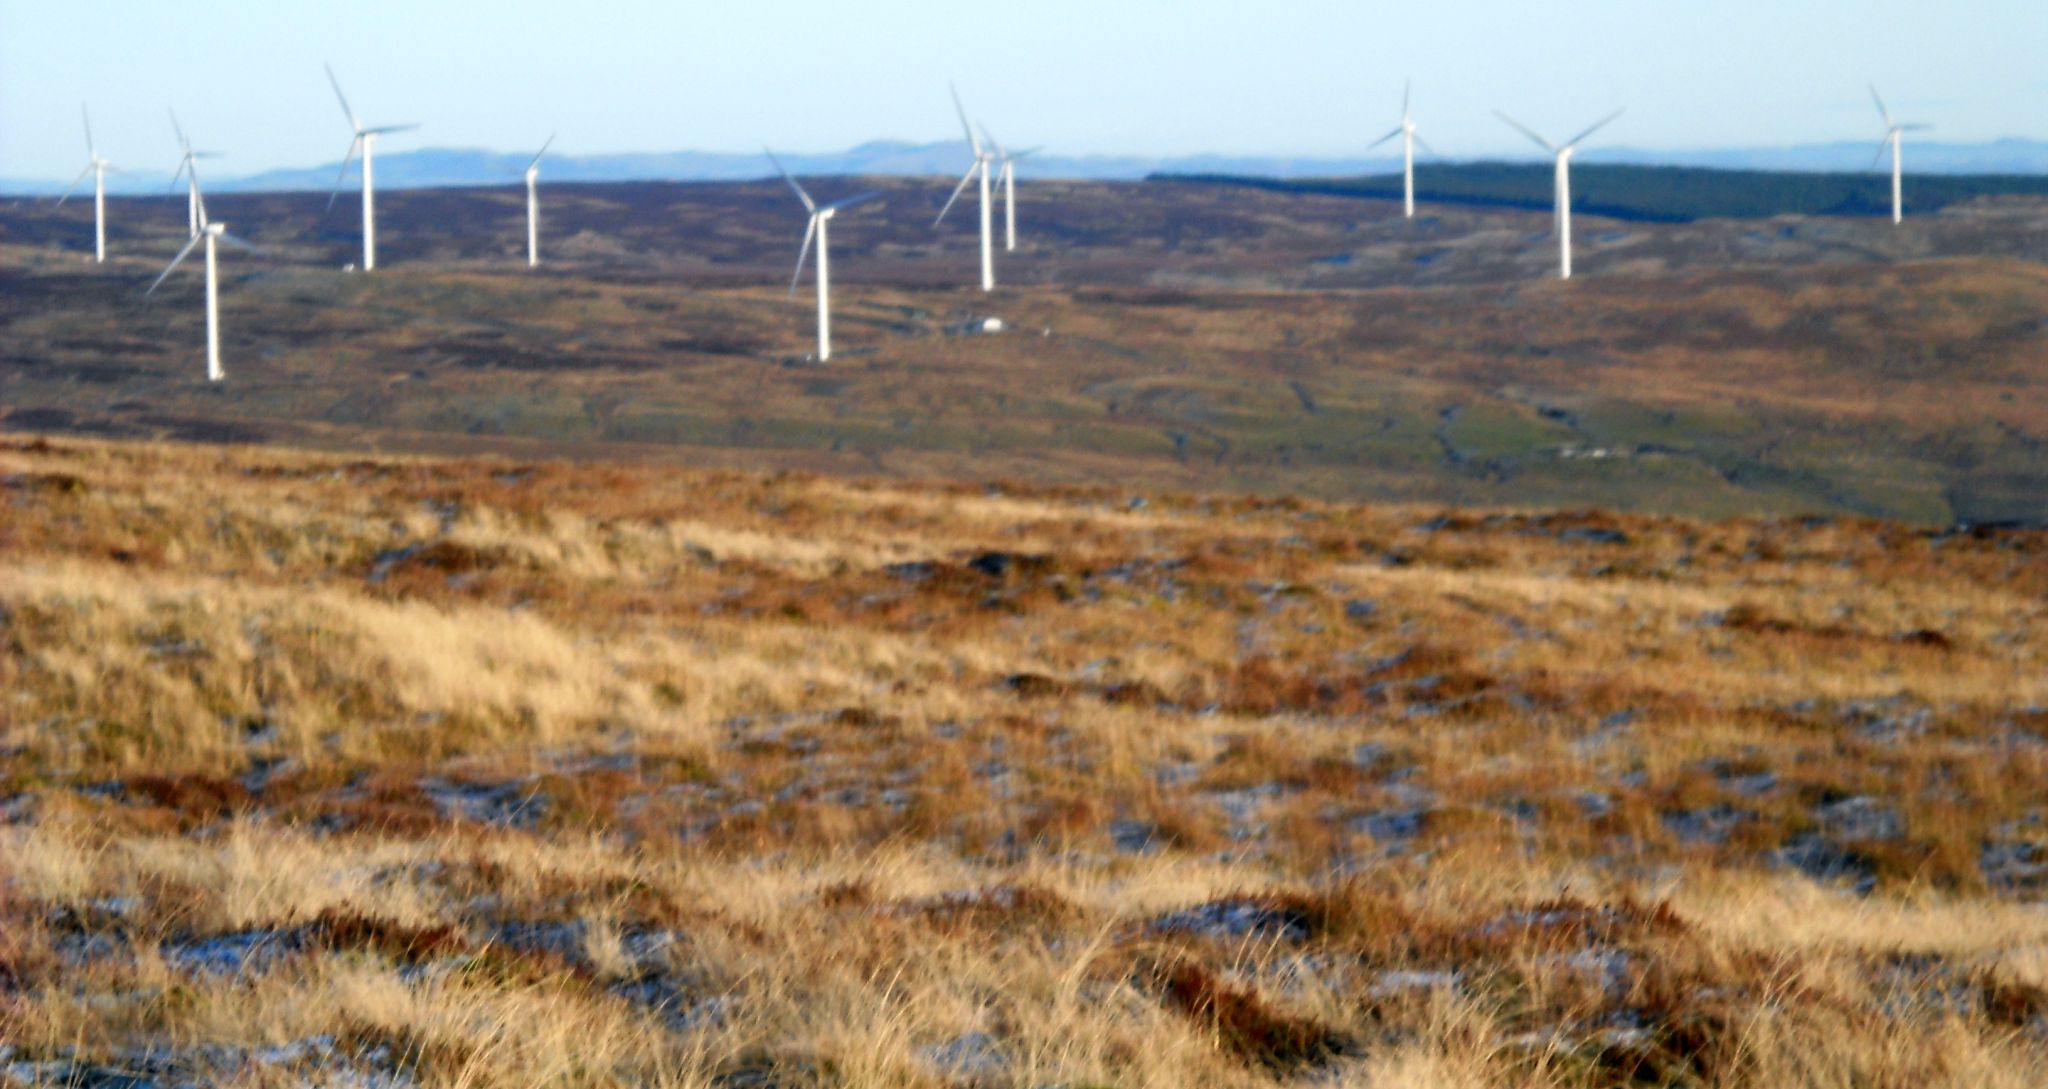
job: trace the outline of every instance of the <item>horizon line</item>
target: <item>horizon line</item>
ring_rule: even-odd
[[[1150,153],[1146,152],[1077,152],[1065,155],[1049,149],[1035,160],[1041,169],[1019,169],[1020,176],[1041,180],[1138,181],[1145,175],[1124,178],[1041,172],[1046,163],[1162,165],[1190,161],[1277,162],[1351,167],[1384,164],[1398,173],[1400,156],[1299,151]],[[1585,160],[1625,154],[1660,158],[1817,153],[1876,144],[1859,138],[1787,144],[1714,145],[1668,148],[1631,144],[1612,144],[1588,148],[1580,153]],[[607,159],[698,157],[737,160],[762,158],[758,150],[674,149],[551,153],[548,158],[587,163]],[[839,158],[875,148],[896,148],[914,154],[967,146],[966,140],[917,141],[880,137],[837,149],[781,152],[791,158]],[[1601,164],[1744,172],[1807,174],[1865,173],[1869,170],[1818,166],[1747,166],[1703,163],[1650,162]],[[531,150],[503,150],[485,146],[430,145],[380,154],[383,163],[425,155],[462,155],[528,160]],[[1416,166],[1539,163],[1546,161],[1539,153],[1511,150],[1418,158]],[[267,176],[336,170],[340,160],[330,159],[320,162],[271,166],[219,178],[216,191],[244,186]],[[2035,145],[2048,160],[2048,138],[2009,135],[1974,141],[1916,140],[1915,148],[1956,150]],[[719,177],[631,176],[597,179],[561,179],[582,184],[619,182],[730,183],[775,178],[771,167],[760,174]],[[37,196],[73,184],[63,177],[0,176],[0,195]],[[126,176],[140,180],[108,185],[108,192],[136,197],[135,189],[156,184],[172,176],[172,170],[129,170]],[[394,189],[488,187],[487,180],[413,181],[392,178],[388,184]],[[817,177],[919,177],[921,171],[852,169],[812,173]],[[1950,167],[1923,167],[1921,172],[1955,176],[1971,172]],[[2038,169],[1982,173],[2014,175],[2048,174],[2048,161]],[[239,189],[244,192],[304,192],[301,186],[273,190]]]

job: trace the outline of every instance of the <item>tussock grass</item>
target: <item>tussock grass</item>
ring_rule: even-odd
[[[904,485],[610,465],[338,458],[282,451],[6,440],[0,451],[0,1040],[1,1076],[81,1083],[112,1077],[250,1085],[357,1076],[428,1085],[1262,1086],[2026,1086],[2048,1080],[2048,834],[2041,829],[2048,537],[2029,531],[1924,532],[1878,521],[1681,521],[1586,512],[1520,515],[1168,495],[1134,510],[1095,490]]]

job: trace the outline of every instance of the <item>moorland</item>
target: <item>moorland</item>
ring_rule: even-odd
[[[1717,218],[1767,219],[1785,215],[1874,218],[1890,216],[1890,176],[1875,170],[1859,173],[1719,169],[1578,161],[1573,168],[1574,212],[1632,221],[1684,223]],[[1441,162],[1426,159],[1415,167],[1418,187],[1435,203],[1548,210],[1553,202],[1553,168],[1547,164],[1500,162]],[[2048,177],[2037,175],[1915,174],[1905,191],[1905,214],[1917,217],[1983,198],[2048,196]],[[1281,178],[1193,174],[1161,174],[1152,180],[1254,188],[1290,193],[1321,193],[1387,200],[1402,199],[1402,175],[1323,178]]]
[[[332,455],[272,448],[10,437],[0,453],[0,1084],[88,1086],[1517,1086],[2038,1086],[2048,1079],[2048,819],[2039,785],[2048,769],[2048,533],[2015,527],[1931,528],[1847,516],[1708,520],[1595,512],[1513,513],[1111,488],[929,483],[583,460]]]
[[[813,361],[808,298],[787,293],[803,213],[779,184],[543,186],[543,268],[523,268],[522,193],[512,189],[380,193],[382,268],[362,275],[350,198],[224,193],[208,208],[265,253],[222,253],[225,382],[202,381],[200,286],[190,269],[142,295],[185,236],[182,200],[111,200],[111,261],[91,265],[89,211],[0,202],[0,1085],[900,1087],[1990,1087],[2048,1084],[2048,397],[2048,200],[1968,193],[1898,228],[1864,215],[1579,218],[1579,278],[1557,283],[1548,214],[1497,203],[1428,204],[1412,223],[1375,196],[1196,181],[1026,184],[1019,246],[984,296],[967,219],[933,232],[941,184],[881,179],[884,201],[834,222],[836,356]],[[871,183],[820,179],[828,200]]]
[[[939,480],[1008,479],[1487,506],[1583,506],[1702,515],[1830,513],[1887,516],[1925,524],[2041,522],[2048,514],[2048,402],[2039,385],[2048,348],[2048,200],[1908,188],[1940,206],[1895,228],[1879,217],[1807,214],[1659,222],[1580,216],[1578,279],[1559,284],[1546,212],[1428,201],[1414,222],[1380,198],[1181,181],[1025,184],[1019,252],[1000,255],[998,292],[977,291],[971,215],[931,228],[947,186],[919,179],[824,179],[821,197],[878,187],[886,197],[834,229],[837,358],[812,362],[808,299],[787,297],[802,210],[778,183],[543,185],[543,268],[523,267],[523,194],[513,188],[383,193],[378,272],[354,275],[358,227],[351,194],[219,194],[212,213],[266,252],[223,257],[226,384],[202,383],[200,278],[184,269],[148,300],[141,293],[184,239],[182,198],[112,200],[110,264],[89,263],[90,209],[17,200],[0,208],[0,429],[432,453],[547,454]],[[1741,174],[1709,195],[1757,205]],[[959,335],[989,315],[1006,322],[1001,335]]]

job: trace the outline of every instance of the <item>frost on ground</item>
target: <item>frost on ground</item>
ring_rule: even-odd
[[[2048,534],[2011,528],[1923,530],[1888,522],[1502,514],[1081,490],[892,485],[621,466],[345,459],[284,452],[2,440],[0,464],[0,1085],[1625,1086],[2048,1085],[2048,667]]]

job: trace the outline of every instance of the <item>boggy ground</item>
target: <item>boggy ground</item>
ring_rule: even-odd
[[[408,460],[9,437],[0,456],[0,1085],[1214,1086],[2037,1086],[2048,1081],[2046,533],[2020,530],[1933,531],[1858,519],[1694,521],[1591,513],[1520,514],[1015,486],[915,485],[597,463]]]
[[[394,192],[380,202],[384,264],[373,276],[340,271],[359,257],[353,210],[313,194],[220,194],[210,206],[267,252],[222,257],[223,383],[204,382],[202,275],[189,265],[146,299],[143,292],[186,239],[183,197],[116,201],[107,265],[89,263],[90,208],[0,201],[0,430],[427,453],[637,459],[926,480],[1009,478],[1059,485],[1122,481],[1146,488],[1490,507],[1583,506],[1700,516],[1825,513],[1890,517],[1928,524],[2048,521],[2048,201],[2004,197],[1908,220],[1797,218],[1646,225],[1580,217],[1578,278],[1558,283],[1547,213],[1433,206],[1412,222],[1387,202],[1173,184],[1030,183],[1021,191],[1019,252],[1000,254],[998,291],[978,291],[972,216],[930,227],[948,187],[932,180],[878,180],[888,199],[839,220],[833,236],[837,349],[829,366],[814,365],[809,287],[787,294],[803,211],[781,184],[561,186],[544,191],[544,266],[524,266],[523,195],[510,189]],[[845,196],[867,181],[820,178],[819,197]],[[991,314],[1009,323],[999,336],[957,334]]]

